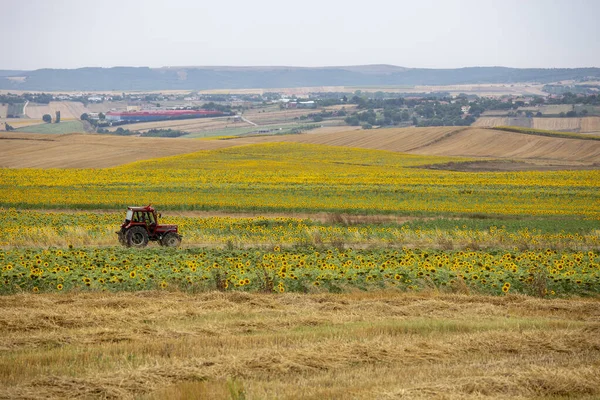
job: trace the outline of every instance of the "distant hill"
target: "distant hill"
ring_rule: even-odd
[[[14,76],[26,73],[26,71],[16,70],[0,70],[0,77]]]
[[[232,67],[224,66],[202,67],[166,67],[162,68],[132,67],[62,69],[41,69],[33,71],[0,71],[0,89],[11,90],[66,91],[151,90],[186,90],[262,88],[301,87],[310,86],[346,86],[431,85],[478,84],[529,82],[545,83],[590,77],[600,79],[600,68],[550,69],[521,69],[501,67],[474,67],[455,69],[430,69],[406,68],[388,65],[367,65],[363,66],[328,67]]]

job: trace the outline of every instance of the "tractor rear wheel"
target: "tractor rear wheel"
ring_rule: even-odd
[[[139,226],[134,226],[128,230],[126,234],[127,246],[130,247],[141,248],[145,247],[148,243],[149,239],[147,231],[143,228]]]
[[[180,245],[181,241],[181,237],[177,234],[173,232],[169,232],[163,236],[160,242],[162,246],[169,247],[177,247]]]

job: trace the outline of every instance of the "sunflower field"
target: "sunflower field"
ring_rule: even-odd
[[[27,292],[171,290],[195,292],[209,290],[269,292],[334,292],[393,288],[403,291],[431,290],[498,295],[518,293],[540,296],[597,295],[600,290],[600,171],[492,172],[453,172],[426,168],[432,164],[464,161],[468,159],[408,155],[390,152],[312,145],[275,143],[230,148],[139,162],[108,169],[0,169],[0,294]],[[177,224],[184,238],[182,249],[167,249],[152,245],[142,250],[115,247],[118,228],[127,206],[153,203],[165,216],[160,223]],[[196,216],[197,211],[279,212],[290,217]],[[331,221],[291,217],[297,212],[332,215]],[[403,223],[375,219],[384,215],[407,216]],[[352,221],[335,215],[374,217]]]
[[[463,219],[414,219],[401,224],[392,222],[317,221],[306,218],[280,217],[248,217],[244,218],[225,216],[200,217],[192,216],[170,216],[166,212],[160,223],[177,224],[184,237],[184,247],[229,247],[240,248],[274,246],[290,247],[311,245],[316,246],[396,247],[457,249],[471,247],[494,249],[545,249],[600,250],[600,232],[598,221],[587,219],[544,218],[523,220]],[[44,247],[91,246],[114,246],[117,242],[116,231],[122,222],[124,214],[119,212],[55,212],[8,209],[0,209],[0,246]]]
[[[499,215],[578,216],[600,219],[600,171],[490,172],[467,173],[427,169],[422,167],[433,164],[464,161],[468,159],[409,155],[390,152],[305,144],[273,143],[237,147],[132,163],[120,167],[101,169],[0,169],[0,207],[26,209],[122,209],[129,205],[156,204],[165,210],[195,210],[313,212],[340,212],[358,214],[428,215],[478,213]]]
[[[228,250],[208,249],[169,250],[151,249],[140,251],[119,248],[15,249],[0,251],[0,294],[23,292],[173,290],[196,292],[209,290],[277,292],[332,292],[392,288],[404,291],[433,290],[500,295],[507,293],[521,293],[541,296],[598,295],[600,291],[600,253],[594,251],[578,252],[545,250],[517,252],[511,251],[428,251],[405,249],[354,250],[350,249],[316,249],[312,248],[284,250],[277,246],[271,249]]]

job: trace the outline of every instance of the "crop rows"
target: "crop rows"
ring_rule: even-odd
[[[597,295],[600,288],[600,253],[592,251],[585,252],[529,251],[520,252],[506,251],[489,252],[481,251],[424,251],[407,249],[351,250],[321,250],[310,248],[287,251],[277,246],[269,250],[242,250],[192,249],[179,251],[151,250],[141,252],[123,248],[97,249],[84,248],[62,249],[16,249],[0,251],[0,293],[28,292],[95,291],[178,290],[195,292],[208,290],[278,292],[332,292],[392,288],[404,291],[429,290],[497,295],[508,293],[521,293],[540,296]]]
[[[273,218],[258,217],[248,218],[220,217],[164,216],[161,222],[178,225],[186,246],[233,247],[237,248],[273,246],[277,245],[288,247],[312,245],[319,246],[399,247],[452,249],[475,248],[498,249],[545,249],[600,250],[600,232],[597,221],[580,219],[499,220],[481,219],[460,219],[416,220],[401,224],[389,222],[354,222],[345,220],[320,222],[307,219],[283,217]],[[115,233],[122,221],[123,213],[81,213],[4,210],[0,208],[0,246],[8,247],[21,246],[37,247],[98,246],[115,245],[117,240]]]
[[[162,209],[189,210],[343,212],[347,213],[428,215],[478,213],[502,215],[573,216],[600,217],[600,171],[566,171],[487,173],[468,173],[422,169],[424,165],[457,161],[453,158],[402,155],[397,153],[323,146],[275,143],[232,148],[134,163],[115,168],[70,170],[0,169],[0,205],[5,207],[50,209],[54,208],[121,209],[126,206],[153,203]]]

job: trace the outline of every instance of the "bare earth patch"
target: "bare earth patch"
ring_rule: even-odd
[[[443,164],[437,164],[418,167],[437,170],[446,170],[464,172],[503,172],[526,171],[548,171],[571,170],[593,170],[600,169],[600,163],[596,163],[592,165],[564,165],[533,163],[505,160],[492,160],[490,161],[454,162]]]

